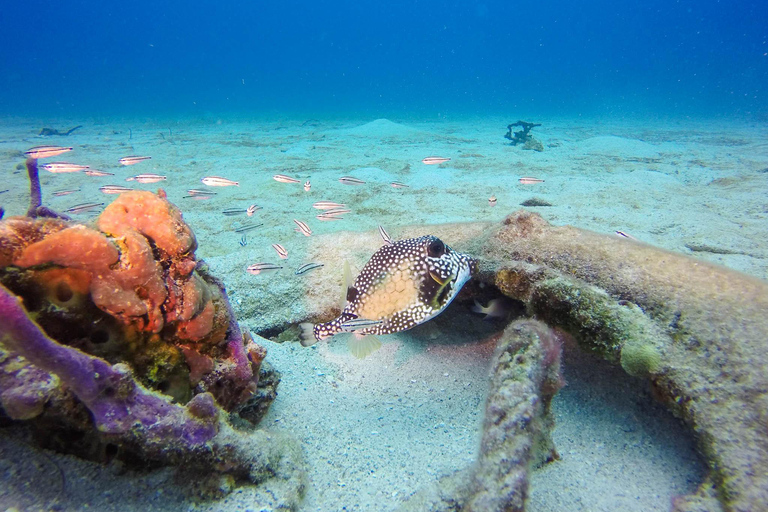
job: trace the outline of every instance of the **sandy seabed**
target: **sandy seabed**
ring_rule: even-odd
[[[9,215],[24,213],[29,198],[22,151],[42,143],[75,146],[75,151],[54,159],[84,164],[115,174],[107,177],[41,173],[45,204],[60,211],[79,203],[112,201],[97,188],[110,183],[155,191],[161,185],[195,231],[200,246],[197,252],[226,283],[242,324],[262,332],[258,309],[279,315],[286,281],[301,277],[253,276],[244,273],[248,263],[279,260],[270,245],[279,242],[290,252],[285,266],[303,264],[304,237],[294,231],[293,219],[306,220],[316,235],[338,231],[370,231],[381,225],[396,236],[399,226],[442,223],[500,219],[534,197],[552,205],[531,208],[553,224],[568,224],[605,233],[621,231],[642,241],[721,264],[766,280],[768,276],[768,128],[766,124],[717,120],[627,121],[604,119],[531,119],[543,124],[532,132],[544,145],[542,153],[511,146],[503,136],[511,119],[483,118],[435,122],[377,119],[276,119],[253,121],[208,118],[166,121],[82,119],[64,120],[7,119],[0,122],[0,202]],[[436,478],[473,463],[478,446],[492,345],[488,339],[504,325],[473,317],[464,304],[454,304],[439,318],[405,333],[383,337],[384,347],[363,361],[351,357],[342,338],[304,349],[297,343],[266,342],[269,361],[283,374],[278,396],[261,427],[292,433],[302,443],[309,468],[309,486],[302,511],[386,511]],[[567,350],[564,369],[567,386],[554,398],[555,442],[562,459],[533,473],[528,510],[667,511],[672,497],[694,491],[705,471],[686,430],[652,399],[646,384],[574,350]],[[185,494],[168,469],[136,474],[30,448],[16,436],[0,432],[0,509],[115,510],[262,510],[238,489],[220,501],[201,502]],[[218,194],[208,201],[185,198],[188,188],[204,188],[199,179],[213,174],[238,181],[240,186],[210,189]],[[317,222],[312,202],[328,199],[347,204],[353,212],[338,222]],[[251,218],[223,216],[222,210],[256,203],[264,208]],[[142,185],[125,179],[141,172],[168,176],[163,183]],[[36,137],[44,125],[62,130],[82,124],[70,137]],[[152,155],[152,160],[121,168],[116,161],[126,155]],[[276,173],[311,182],[311,190],[271,179]],[[452,158],[440,166],[425,166],[420,159],[434,155]],[[249,222],[264,223],[245,237],[233,230]],[[367,182],[359,187],[340,184],[341,176],[352,176]],[[523,175],[545,180],[533,186],[518,183]],[[341,269],[322,268],[328,279],[340,279]],[[80,189],[71,195],[54,197],[53,190]],[[392,181],[404,182],[409,188],[392,188]]]

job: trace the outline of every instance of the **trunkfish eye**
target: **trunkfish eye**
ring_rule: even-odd
[[[434,239],[428,244],[427,251],[429,256],[434,258],[438,258],[442,256],[445,252],[445,246],[443,242],[439,239]]]

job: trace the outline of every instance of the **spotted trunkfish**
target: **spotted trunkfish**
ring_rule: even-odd
[[[339,317],[327,323],[311,324],[302,324],[301,345],[308,346],[341,332],[354,332],[356,336],[349,343],[351,352],[358,357],[364,357],[382,345],[373,335],[391,334],[409,329],[438,315],[451,303],[463,286],[476,271],[476,259],[452,249],[435,236],[428,235],[420,237],[388,242],[374,254],[351,285],[347,287],[345,307]],[[347,264],[344,272],[349,273]]]

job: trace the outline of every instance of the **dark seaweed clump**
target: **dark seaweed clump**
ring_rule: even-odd
[[[533,197],[522,202],[521,205],[528,207],[549,207],[553,205],[547,201],[537,197]]]

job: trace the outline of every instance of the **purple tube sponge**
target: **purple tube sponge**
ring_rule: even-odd
[[[160,395],[147,390],[133,379],[130,369],[126,364],[111,365],[102,359],[84,353],[74,348],[62,345],[49,338],[35,322],[30,319],[19,298],[0,284],[0,339],[5,348],[25,358],[39,369],[57,376],[90,411],[95,425],[102,434],[113,436],[119,441],[131,443],[145,449],[154,447],[174,451],[189,451],[211,440],[217,433],[219,426],[219,413],[209,392],[198,395],[184,407],[171,403]]]
[[[39,179],[38,164],[36,159],[32,158],[28,158],[25,162],[30,183],[30,206],[26,215],[31,218],[46,217],[59,218],[69,220],[70,218],[64,214],[60,214],[42,205],[42,193]],[[3,214],[0,214],[1,219]]]

